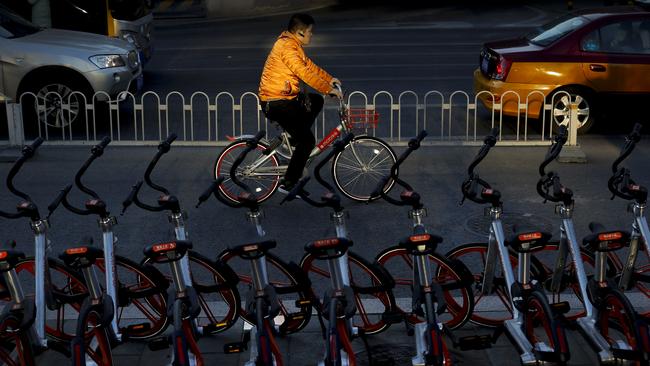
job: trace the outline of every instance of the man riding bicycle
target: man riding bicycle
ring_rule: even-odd
[[[333,86],[341,82],[319,67],[304,54],[303,46],[310,44],[313,30],[314,20],[309,14],[294,14],[290,19],[287,29],[281,33],[269,54],[265,63],[260,82],[259,91],[259,96],[262,109],[268,119],[278,122],[283,129],[291,135],[291,141],[295,148],[284,177],[280,184],[279,190],[289,192],[301,177],[310,153],[315,145],[315,138],[311,131],[312,126],[316,118],[322,109],[325,99],[318,93],[300,93],[300,80],[321,93],[332,95],[342,98],[341,92]]]

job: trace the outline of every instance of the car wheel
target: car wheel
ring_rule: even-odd
[[[41,126],[46,125],[53,128],[64,128],[79,120],[83,120],[85,115],[86,107],[83,96],[77,92],[83,93],[88,101],[92,93],[80,83],[73,80],[59,80],[51,78],[45,78],[31,84],[25,91],[33,93],[36,97],[36,103],[34,103],[33,98],[25,97],[25,101],[30,103],[29,108],[23,108],[27,115],[24,121],[29,124],[36,120]],[[64,108],[65,103],[69,105],[69,108]]]
[[[576,88],[566,88],[558,90],[551,94],[548,98],[552,106],[550,116],[547,115],[547,121],[551,121],[554,132],[562,125],[568,126],[571,116],[571,104],[574,103],[577,105],[577,112],[578,134],[584,134],[593,128],[595,121],[595,106],[593,94],[588,91]]]

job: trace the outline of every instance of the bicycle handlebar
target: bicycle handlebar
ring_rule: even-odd
[[[474,170],[478,165],[487,155],[492,147],[496,144],[499,131],[499,127],[494,127],[488,135],[484,139],[484,143],[467,170],[468,174],[468,178],[461,184],[461,190],[463,194],[463,198],[460,202],[461,206],[466,198],[476,203],[482,204],[489,203],[496,205],[500,203],[500,194],[494,194],[489,197],[492,199],[487,199],[482,196],[480,198],[477,190],[478,186],[484,187],[482,191],[491,190],[491,186],[476,174],[475,175]]]
[[[647,189],[641,187],[637,187],[635,182],[630,176],[630,170],[624,167],[620,168],[617,166],[630,155],[641,138],[640,131],[643,125],[636,123],[633,128],[632,132],[625,138],[625,144],[618,158],[612,163],[612,172],[613,174],[608,181],[608,188],[612,194],[611,200],[618,197],[628,200],[635,199],[640,202],[645,202],[647,199]]]
[[[573,192],[562,185],[558,174],[554,171],[546,172],[545,167],[558,157],[561,152],[563,147],[567,140],[568,132],[566,126],[560,126],[558,133],[555,137],[545,156],[544,160],[540,165],[538,170],[541,178],[537,181],[536,189],[537,193],[544,199],[544,204],[546,201],[557,202],[561,201],[566,205],[570,205],[573,201]],[[548,192],[552,189],[552,193]]]
[[[321,173],[322,168],[337,154],[345,150],[346,146],[351,143],[355,136],[353,133],[349,133],[340,140],[339,140],[334,143],[332,148],[330,152],[318,163],[314,170],[314,175],[317,182],[323,186],[326,190],[330,192],[334,192],[333,186],[323,179]]]
[[[559,156],[562,149],[567,140],[568,132],[566,126],[562,125],[559,127],[558,134],[554,137],[554,142],[549,148],[545,157],[545,160],[540,164],[539,168],[539,172],[540,176],[546,176],[545,169],[548,164]]]
[[[388,202],[395,205],[402,206],[409,204],[401,200],[397,200],[389,196],[384,192],[384,188],[388,182],[392,179],[399,185],[409,191],[413,191],[413,188],[406,182],[398,178],[397,173],[399,166],[408,158],[411,153],[419,148],[423,139],[429,134],[423,129],[417,136],[409,140],[408,147],[400,156],[392,166],[389,175],[382,177],[371,194],[368,202],[373,199],[380,196]]]
[[[153,189],[162,193],[166,195],[170,195],[169,191],[164,187],[155,183],[151,179],[151,174],[153,170],[162,156],[170,151],[171,147],[171,143],[173,143],[177,137],[176,133],[171,133],[167,138],[158,145],[158,151],[154,157],[149,164],[145,172],[144,176],[144,180],[147,185]]]
[[[23,146],[20,157],[15,161],[7,176],[6,180],[6,184],[10,192],[15,195],[27,201],[32,201],[29,195],[15,188],[13,180],[23,165],[25,161],[33,157],[37,149],[41,146],[44,141],[42,137],[39,137],[33,141],[32,144]]]

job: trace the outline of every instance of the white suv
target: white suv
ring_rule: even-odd
[[[142,87],[142,70],[137,52],[134,46],[125,41],[100,35],[55,29],[43,29],[29,22],[0,5],[0,93],[24,105],[23,109],[25,126],[35,126],[35,122],[44,123],[52,127],[64,127],[74,122],[85,114],[85,103],[91,104],[93,100],[104,101],[116,96],[124,90],[136,91]],[[34,108],[27,108],[34,104]]]

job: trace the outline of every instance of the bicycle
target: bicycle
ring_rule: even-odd
[[[273,319],[280,313],[280,306],[274,286],[269,282],[267,272],[266,255],[269,250],[276,247],[276,242],[271,240],[264,240],[256,243],[249,243],[226,249],[230,256],[237,256],[250,262],[252,285],[247,296],[246,307],[248,313],[254,316],[255,320],[250,331],[244,333],[242,341],[224,345],[224,352],[229,354],[234,353],[240,353],[247,348],[252,338],[253,340],[250,350],[250,357],[245,366],[283,366],[283,359],[274,336],[277,331]],[[247,141],[247,146],[234,161],[230,171],[230,179],[242,189],[236,203],[222,196],[218,187],[223,183],[225,177],[219,177],[199,198],[198,206],[207,200],[211,195],[224,204],[233,208],[244,208],[248,209],[247,217],[253,224],[259,237],[263,238],[266,234],[261,224],[261,215],[260,204],[254,192],[244,183],[239,180],[236,174],[237,169],[249,152],[255,150],[265,131],[261,131],[255,136]]]
[[[397,246],[389,248],[378,255],[377,261],[385,266],[394,258],[403,258],[409,267],[412,278],[408,280],[412,294],[412,308],[410,312],[399,309],[410,335],[415,335],[416,355],[411,359],[412,365],[451,365],[453,361],[446,343],[443,338],[443,334],[449,335],[455,346],[459,346],[463,349],[483,349],[484,338],[470,337],[477,344],[473,345],[463,339],[459,340],[454,337],[449,328],[443,324],[442,316],[447,310],[453,315],[447,322],[456,327],[460,327],[466,322],[473,310],[473,298],[468,286],[472,281],[471,275],[461,262],[452,262],[436,253],[437,245],[443,241],[441,237],[427,232],[422,220],[428,213],[421,202],[421,196],[406,182],[395,175],[397,170],[413,151],[419,149],[421,142],[428,134],[424,130],[409,141],[407,149],[401,154],[392,168],[390,174],[381,179],[371,196],[379,196],[387,202],[396,206],[411,206],[408,216],[412,221],[412,233],[406,238],[401,240]],[[397,200],[383,192],[381,188],[389,179],[393,179],[404,190]],[[460,290],[463,307],[452,309],[447,306],[451,290]]]
[[[650,298],[650,289],[647,285],[650,281],[650,263],[637,266],[639,253],[645,248],[646,258],[650,261],[650,231],[645,214],[648,193],[647,188],[636,183],[630,176],[630,170],[624,167],[618,168],[620,164],[630,155],[641,138],[640,132],[642,125],[636,124],[630,134],[626,137],[624,146],[618,158],[613,162],[611,170],[613,174],[608,183],[608,187],[612,194],[612,200],[616,197],[632,202],[628,205],[628,212],[632,213],[633,219],[630,243],[626,260],[622,261],[613,252],[608,258],[617,272],[619,289],[624,291],[636,287],[646,298]],[[641,314],[646,318],[650,318],[650,308]]]
[[[643,362],[647,364],[650,344],[647,325],[639,319],[632,305],[622,292],[607,278],[607,254],[630,244],[630,236],[629,232],[607,230],[601,225],[593,222],[589,225],[592,234],[583,239],[583,246],[589,251],[595,253],[595,270],[593,276],[587,277],[582,260],[575,260],[581,252],[576,236],[572,218],[574,207],[573,191],[561,184],[559,175],[555,172],[545,172],[545,167],[560,154],[567,137],[566,128],[562,126],[539,169],[540,179],[537,184],[537,192],[545,201],[558,202],[555,212],[561,219],[561,232],[556,262],[550,275],[551,281],[551,291],[561,288],[568,254],[571,254],[571,265],[575,271],[585,315],[576,320],[579,329],[597,353],[601,364],[609,364],[624,360]]]
[[[240,296],[236,286],[238,281],[236,273],[227,265],[211,260],[188,248],[185,256],[181,256],[180,263],[181,277],[170,274],[160,282],[160,287],[166,290],[165,283],[183,280],[186,286],[190,286],[195,290],[201,310],[195,321],[201,334],[215,334],[229,329],[238,319],[238,310],[240,306]],[[177,134],[172,133],[158,145],[158,150],[148,165],[144,174],[144,183],[154,190],[161,193],[157,201],[157,205],[149,204],[142,201],[139,196],[143,181],[138,181],[133,187],[127,198],[123,201],[122,216],[132,203],[144,210],[151,212],[158,212],[165,211],[169,212],[168,220],[173,226],[176,240],[182,241],[187,240],[188,236],[185,227],[185,221],[188,217],[187,213],[182,210],[178,198],[170,193],[168,189],[152,181],[151,176],[160,159],[170,151],[172,142],[177,138]],[[211,305],[220,299],[226,306],[226,311],[221,314],[214,311]],[[141,262],[145,267],[152,264],[152,259],[144,258]],[[161,313],[166,319],[166,310]]]
[[[25,257],[23,253],[11,250],[2,250],[0,254],[0,271],[11,300],[4,307],[0,316],[0,361],[7,366],[35,366],[34,353],[32,345],[33,330],[32,326],[36,315],[36,310],[33,298],[26,298],[15,270],[17,263]]]
[[[390,146],[379,138],[368,136],[358,136],[333,158],[332,175],[337,188],[347,197],[355,201],[364,202],[368,200],[370,192],[376,183],[376,177],[385,175],[396,160],[395,154]],[[283,132],[273,140],[261,139],[257,147],[236,173],[238,178],[250,187],[261,202],[271,197],[279,185],[279,181],[287,169],[287,165],[280,165],[282,161],[290,159],[292,149],[288,133]],[[331,130],[312,150],[307,165],[317,156],[327,149],[337,138],[356,128],[366,129],[376,127],[378,115],[372,111],[362,111],[357,113],[348,107],[344,100],[339,99],[339,125]],[[219,188],[222,194],[233,202],[237,202],[237,197],[242,191],[229,177],[228,173],[240,151],[246,148],[249,136],[244,135],[236,139],[218,155],[213,169],[215,179],[220,176],[227,177]],[[384,189],[387,193],[394,184],[389,181]],[[339,84],[338,89],[342,92]]]
[[[395,284],[392,277],[381,267],[375,263],[371,263],[364,258],[350,250],[344,250],[339,261],[343,284],[351,288],[353,293],[353,301],[356,305],[357,311],[353,313],[352,324],[364,334],[376,334],[388,328],[391,324],[390,320],[395,308],[395,301],[391,290]],[[351,134],[347,134],[343,139],[335,142],[332,149],[317,165],[314,170],[314,175],[319,184],[325,188],[326,192],[321,196],[320,201],[309,199],[309,195],[304,189],[309,177],[301,179],[293,190],[283,199],[281,204],[292,200],[299,194],[304,201],[314,207],[331,208],[330,218],[334,225],[336,236],[340,238],[347,238],[346,213],[338,195],[334,193],[334,188],[322,178],[321,172],[325,165],[350,142],[355,137]],[[314,303],[318,304],[318,296],[314,288],[323,286],[319,283],[314,283],[319,279],[327,280],[332,286],[331,268],[317,265],[315,256],[308,252],[300,260],[300,266],[304,273],[308,274],[312,283],[310,290],[310,295]],[[367,306],[381,309],[376,316],[365,310]],[[319,316],[327,313],[318,307]]]
[[[101,142],[91,148],[91,154],[75,175],[74,184],[82,192],[91,197],[84,202],[84,208],[75,207],[68,198],[73,185],[66,186],[49,206],[48,221],[61,204],[69,211],[80,216],[94,215],[98,217],[98,226],[102,232],[103,254],[92,258],[93,268],[98,267],[103,275],[104,290],[112,302],[114,316],[111,321],[112,332],[116,342],[120,342],[123,338],[136,340],[147,339],[157,335],[164,331],[167,326],[167,320],[165,314],[166,305],[164,295],[166,287],[162,274],[152,267],[142,266],[125,257],[115,254],[116,240],[113,231],[113,226],[117,224],[117,219],[108,212],[106,202],[102,200],[96,192],[84,185],[81,179],[93,162],[104,154],[104,150],[111,140],[106,136]],[[131,318],[140,319],[147,321],[134,323],[122,317],[125,311],[131,314]],[[89,237],[84,239],[88,245],[92,245],[93,239]],[[102,300],[101,296],[96,300]]]
[[[542,286],[531,279],[531,254],[544,248],[552,235],[541,231],[515,227],[514,234],[506,238],[500,218],[502,213],[501,193],[494,189],[474,172],[475,167],[484,159],[497,140],[498,128],[494,128],[484,140],[484,144],[468,168],[468,177],[461,186],[463,197],[461,204],[467,199],[480,204],[491,204],[485,213],[491,220],[488,243],[481,245],[485,253],[482,271],[470,271],[476,276],[474,283],[477,292],[482,295],[493,293],[500,286],[509,300],[509,308],[512,312],[512,317],[504,321],[502,326],[496,330],[493,339],[505,331],[519,352],[521,364],[534,365],[540,362],[553,362],[564,364],[569,360],[570,356],[561,313],[565,310],[568,304],[550,304]],[[500,259],[501,269],[506,285],[496,286],[495,279],[497,255]],[[508,246],[518,254],[518,280],[515,277]],[[447,256],[453,258],[460,259],[453,249]]]
[[[16,283],[34,283],[33,292],[34,302],[42,305],[36,307],[36,312],[33,327],[35,334],[31,339],[34,352],[38,353],[50,348],[70,357],[70,350],[68,344],[74,336],[74,331],[66,327],[67,324],[65,314],[77,313],[80,305],[88,291],[80,274],[70,269],[57,259],[47,256],[51,250],[51,244],[47,238],[47,233],[49,226],[49,221],[41,216],[38,207],[28,194],[17,189],[12,182],[26,161],[33,157],[38,148],[43,142],[43,138],[38,138],[30,145],[26,145],[22,148],[21,155],[14,163],[9,172],[6,179],[6,185],[11,193],[21,199],[14,213],[0,211],[0,216],[9,219],[29,218],[30,228],[34,235],[34,243],[35,253],[33,257],[26,257],[18,261],[15,266],[15,270],[18,277]],[[0,297],[6,298],[11,291],[5,290]],[[53,321],[46,322],[46,318]]]

